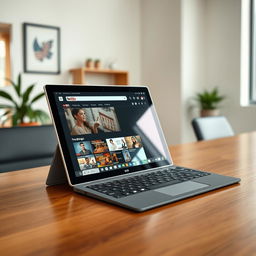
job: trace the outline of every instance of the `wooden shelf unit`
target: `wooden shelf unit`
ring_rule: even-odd
[[[96,69],[82,68],[79,68],[75,69],[71,69],[70,72],[72,73],[73,79],[73,83],[76,84],[86,84],[86,74],[101,74],[112,75],[114,78],[114,84],[117,85],[128,85],[128,71],[117,70],[103,69]]]

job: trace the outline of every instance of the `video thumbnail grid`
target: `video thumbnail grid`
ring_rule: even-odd
[[[102,172],[109,171],[121,168],[135,166],[148,163],[147,157],[144,150],[141,138],[139,135],[130,136],[114,138],[101,139],[89,141],[85,141],[73,142],[73,144],[79,166],[81,171],[83,175],[85,175]]]

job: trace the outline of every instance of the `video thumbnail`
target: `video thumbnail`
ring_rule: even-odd
[[[98,167],[102,167],[110,165],[114,164],[113,163],[112,158],[110,153],[106,152],[108,153],[103,153],[95,156],[96,158],[97,163]]]
[[[109,151],[107,144],[105,141],[106,140],[95,140],[91,141],[92,148],[92,152],[95,154],[102,153]]]
[[[114,138],[106,139],[109,150],[110,151],[115,151],[120,150],[127,149],[127,145],[125,140],[124,137],[120,137],[118,138]]]
[[[125,137],[125,140],[129,149],[136,148],[141,148],[142,146],[142,144],[140,136],[136,135],[138,136],[131,136]]]
[[[91,169],[97,167],[97,165],[94,155],[88,155],[85,157],[80,157],[77,159],[78,161],[79,166],[81,170],[82,171],[87,169]]]
[[[104,132],[116,132],[120,131],[120,128],[116,112],[114,107],[96,108],[73,108],[65,105],[64,109],[65,115],[71,135],[97,134]]]
[[[76,156],[82,156],[92,154],[92,147],[90,141],[82,141],[80,142],[74,142],[73,145],[75,150]]]
[[[115,164],[118,163],[123,163],[125,162],[124,157],[122,151],[116,151],[118,152],[111,153],[113,163]]]
[[[128,150],[124,150],[122,151],[125,162],[130,162],[132,160]]]

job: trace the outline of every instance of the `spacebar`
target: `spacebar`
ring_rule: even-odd
[[[152,190],[155,189],[168,186],[171,185],[178,184],[176,183],[180,183],[183,181],[179,180],[173,180],[173,181],[162,183],[161,183],[154,185],[149,186],[148,189]]]

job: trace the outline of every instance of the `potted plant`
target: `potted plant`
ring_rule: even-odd
[[[92,58],[88,58],[88,60],[87,58],[85,64],[86,68],[93,68],[93,62]]]
[[[223,101],[225,98],[225,96],[219,94],[218,88],[216,86],[212,91],[208,91],[206,90],[202,93],[198,93],[196,96],[196,101],[199,103],[201,111],[201,115],[202,117],[209,116],[214,116],[219,115],[219,111],[218,107],[219,103]]]
[[[41,93],[35,96],[31,99],[31,94],[34,88],[35,84],[28,86],[26,90],[22,92],[22,83],[21,74],[18,75],[17,83],[9,79],[5,80],[9,81],[16,95],[15,100],[12,95],[5,91],[0,90],[0,97],[10,102],[6,104],[0,104],[0,108],[5,110],[3,114],[0,117],[0,121],[2,124],[11,118],[12,126],[39,125],[39,121],[40,123],[44,123],[50,119],[47,113],[39,109],[35,109],[32,107],[33,103],[34,103],[44,96],[44,93]],[[29,119],[29,122],[25,121]]]
[[[101,67],[101,63],[100,59],[96,59],[94,63],[94,67],[97,69],[99,69]]]

